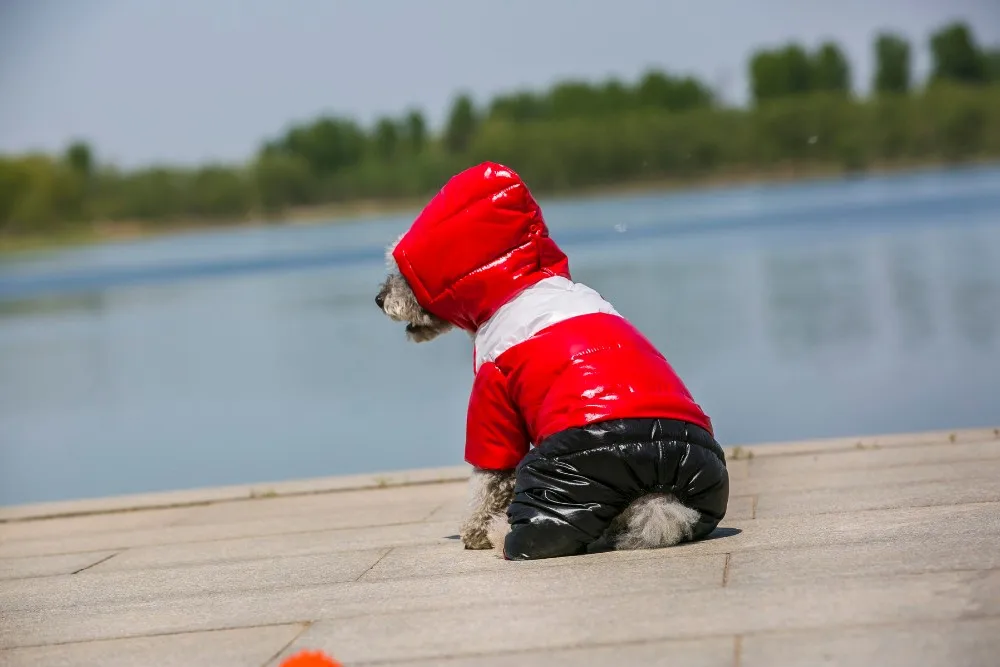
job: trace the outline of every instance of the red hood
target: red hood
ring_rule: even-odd
[[[496,163],[486,162],[466,170],[451,178],[423,210],[397,244],[392,253],[400,271],[409,283],[420,305],[433,314],[473,333],[498,309],[522,290],[547,277],[556,276],[570,277],[567,257],[550,237],[540,208],[521,179],[513,170]]]

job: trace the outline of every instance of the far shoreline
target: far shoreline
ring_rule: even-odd
[[[131,242],[189,234],[212,233],[236,230],[328,224],[345,224],[409,213],[415,215],[429,200],[432,193],[421,199],[379,200],[360,200],[292,209],[279,219],[273,220],[258,218],[226,222],[218,220],[200,221],[176,221],[159,223],[134,221],[106,222],[82,224],[78,228],[44,235],[0,236],[0,259],[40,252],[65,250],[89,246]],[[700,192],[754,185],[780,185],[925,172],[944,169],[987,167],[1000,164],[996,159],[950,163],[938,161],[871,165],[865,169],[850,171],[840,167],[819,165],[801,166],[786,166],[768,170],[727,170],[712,175],[637,181],[537,195],[547,205],[562,202],[662,194],[687,191]]]

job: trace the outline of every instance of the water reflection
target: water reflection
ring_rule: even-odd
[[[985,348],[992,348],[997,336],[1000,307],[1000,293],[996,285],[980,278],[962,281],[953,286],[954,301],[953,305],[955,317],[961,333],[969,343]]]
[[[930,269],[926,265],[928,258],[922,254],[920,245],[908,239],[904,239],[888,247],[881,258],[885,265],[887,283],[890,293],[890,302],[898,319],[897,334],[903,347],[909,350],[915,350],[926,345],[935,335],[939,328],[936,320],[932,292],[932,287],[928,274]]]
[[[831,347],[871,345],[874,339],[891,335],[897,339],[901,350],[917,350],[955,330],[964,342],[982,348],[993,347],[1000,331],[1000,281],[993,233],[984,235],[972,233],[972,238],[983,238],[958,255],[931,235],[920,238],[875,238],[864,246],[836,249],[828,248],[789,250],[769,254],[762,260],[769,341],[775,352],[794,355],[811,355]]]
[[[995,345],[1000,327],[1000,281],[996,278],[1000,268],[1000,250],[997,238],[984,234],[978,234],[955,240],[948,244],[950,265],[952,269],[948,287],[950,299],[951,315],[961,336],[970,344],[982,349],[992,349]]]
[[[866,294],[865,265],[855,251],[845,250],[821,251],[817,252],[769,255],[763,259],[763,287],[766,291],[768,339],[773,349],[783,355],[800,356],[811,354],[824,347],[859,345],[869,342],[877,327],[872,317],[870,296]]]

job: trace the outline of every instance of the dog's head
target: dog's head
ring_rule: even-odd
[[[407,323],[407,337],[416,342],[427,341],[454,327],[472,336],[505,304],[526,288],[553,275],[570,279],[568,258],[550,237],[540,207],[514,170],[494,162],[486,162],[467,169],[452,177],[413,220],[408,231],[389,247],[386,256],[389,274],[375,299],[377,304],[390,319]]]
[[[375,297],[376,304],[392,321],[407,322],[405,330],[407,338],[414,342],[427,342],[448,331],[453,328],[452,324],[432,314],[419,304],[409,283],[399,271],[392,257],[395,242],[387,251],[386,256],[389,273]]]

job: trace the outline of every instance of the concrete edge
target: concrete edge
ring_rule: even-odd
[[[189,507],[262,498],[286,497],[465,481],[471,472],[470,465],[430,468],[241,485],[205,488],[0,507],[0,524],[24,521],[148,510]],[[1000,440],[1000,428],[975,428],[954,430],[821,439],[808,441],[751,444],[724,447],[728,461],[762,457],[808,455],[853,451],[863,449],[920,446]]]
[[[144,510],[189,507],[244,500],[296,496],[464,481],[468,478],[471,467],[461,466],[423,469],[284,481],[279,482],[190,489],[162,492],[0,507],[0,524],[31,520],[60,518],[99,514],[121,513]]]
[[[780,456],[811,455],[869,449],[923,446],[980,442],[996,440],[1000,441],[1000,427],[975,428],[862,436],[843,437],[790,442],[762,443],[724,447],[728,459],[735,459]]]

